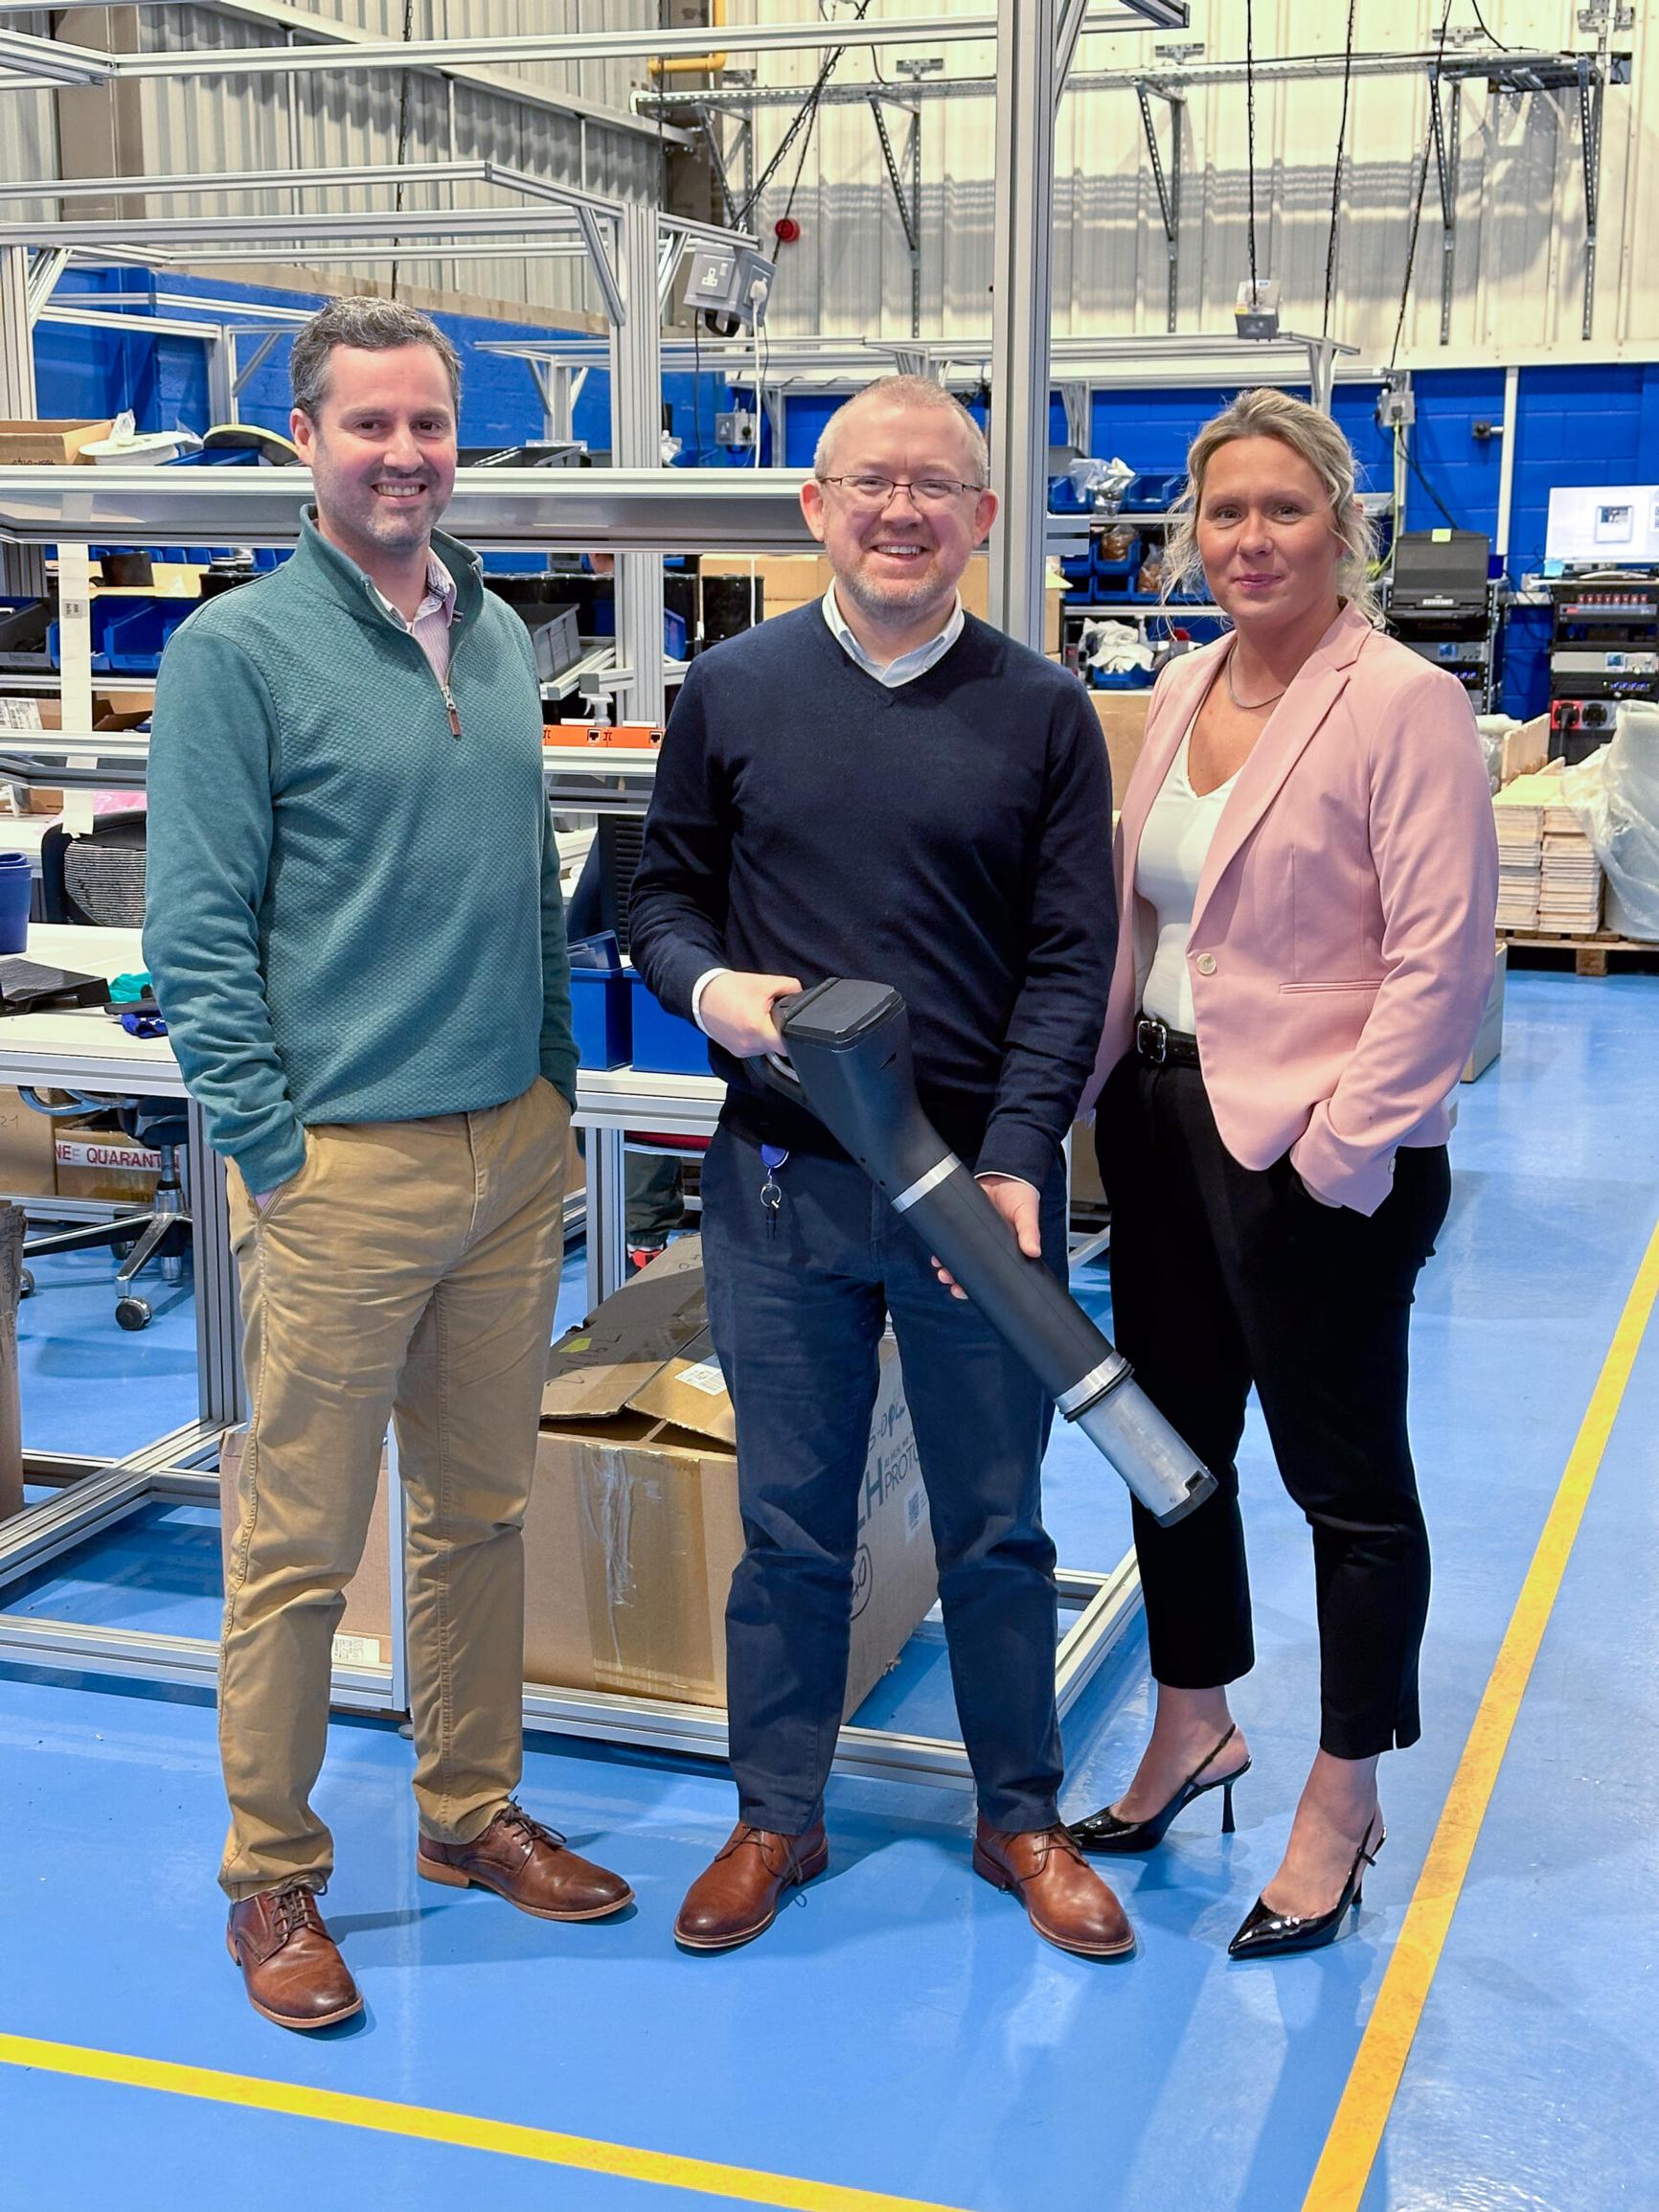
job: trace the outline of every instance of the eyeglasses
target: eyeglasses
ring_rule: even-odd
[[[898,480],[880,474],[861,473],[818,477],[820,483],[839,487],[852,503],[875,509],[886,507],[897,490],[905,490],[918,510],[943,510],[964,493],[981,494],[987,487],[953,480],[930,477],[913,481]]]

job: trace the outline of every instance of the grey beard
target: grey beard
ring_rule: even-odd
[[[929,580],[925,573],[911,586],[872,588],[859,574],[835,579],[837,592],[845,592],[867,617],[874,621],[882,622],[918,612],[942,596],[936,580]]]

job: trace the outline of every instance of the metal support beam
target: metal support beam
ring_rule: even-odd
[[[716,125],[715,111],[706,103],[699,103],[693,111],[698,128],[704,141],[720,193],[727,223],[736,229],[739,222],[739,204],[734,194],[720,142],[720,132]]]
[[[625,210],[618,226],[618,276],[627,313],[611,331],[612,461],[619,469],[661,469],[661,336],[657,296],[660,238],[658,216],[650,207],[633,206]],[[617,704],[627,719],[660,725],[666,713],[663,670],[664,598],[662,562],[658,554],[620,554],[616,564],[618,657],[632,671],[632,681]]]
[[[1179,270],[1180,169],[1180,145],[1183,101],[1143,81],[1136,88],[1146,144],[1158,199],[1166,241],[1167,264],[1167,332],[1173,333],[1177,329]],[[1149,99],[1154,96],[1166,99],[1170,108],[1171,141],[1170,171],[1166,179]]]
[[[904,235],[907,248],[913,259],[919,250],[920,241],[880,101],[873,97],[869,104],[875,122],[882,157]]]
[[[33,299],[33,272],[27,244],[11,244],[0,249],[0,410],[11,420],[33,420],[38,415],[34,373],[33,324],[40,304]],[[43,596],[45,589],[44,554],[36,549],[9,545],[0,548],[0,588],[9,595],[20,597]]]
[[[1603,56],[1579,57],[1578,88],[1580,118],[1586,225],[1584,287],[1581,336],[1588,342],[1593,332],[1594,300],[1599,237],[1603,112],[1606,75]],[[1607,31],[1604,24],[1601,42],[1604,50]]]
[[[1428,84],[1432,135],[1443,220],[1443,240],[1440,343],[1446,346],[1450,339],[1455,270],[1455,258],[1460,166],[1461,122],[1461,85],[1455,80],[1451,83],[1449,118],[1443,109],[1441,71],[1430,70]]]
[[[911,112],[907,144],[911,196],[912,228],[918,241],[911,258],[911,337],[920,338],[921,331],[921,296],[922,265],[920,249],[922,187],[921,110],[918,105]]]
[[[1057,44],[1056,0],[999,0],[998,20],[990,447],[992,475],[1002,504],[990,543],[989,617],[1017,641],[1040,650],[1043,643],[1045,516],[1049,432],[1053,180]]]
[[[239,397],[248,382],[271,353],[283,333],[272,331],[262,335],[251,358],[236,368],[231,380],[231,393],[233,399]]]

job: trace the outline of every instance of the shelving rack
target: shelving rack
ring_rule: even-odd
[[[691,227],[652,209],[498,172],[492,180],[549,204],[502,210],[365,210],[323,217],[175,217],[123,222],[0,221],[0,411],[36,414],[29,331],[71,257],[199,264],[237,240],[237,260],[306,243],[361,260],[395,231],[399,260],[492,244],[589,257],[611,324],[612,471],[462,471],[448,518],[462,537],[483,548],[608,547],[618,553],[620,681],[634,718],[660,719],[663,683],[661,553],[805,551],[796,475],[788,471],[662,470],[659,445],[661,308]],[[992,449],[1004,508],[992,543],[990,617],[1021,640],[1040,645],[1047,412],[1027,403],[1050,386],[1049,268],[1053,113],[1085,12],[1077,0],[1001,0],[994,16],[889,20],[868,27],[882,42],[932,42],[942,36],[996,36],[1003,149],[996,171],[996,321],[986,358],[998,403]],[[63,696],[66,728],[55,741],[102,745],[91,731],[86,600],[90,544],[289,544],[308,485],[302,471],[129,468],[7,470],[0,474],[0,539],[11,582],[41,576],[40,553],[56,545],[66,639]],[[202,1144],[193,1106],[198,1301],[211,1316],[216,1371],[204,1382],[202,1418],[109,1466],[60,1460],[48,1477],[61,1487],[0,1531],[0,1589],[157,1502],[215,1503],[217,1431],[240,1410],[222,1171]],[[496,59],[570,58],[613,50],[606,34],[112,56],[11,34],[5,57],[12,81],[106,81],[118,76],[472,65]],[[212,1640],[120,1631],[86,1624],[0,1614],[0,1650],[10,1660],[212,1686],[216,1653]],[[525,1717],[531,1726],[718,1755],[724,1748],[723,1715],[652,1700],[526,1689]],[[1139,1609],[1132,1558],[1104,1573],[1061,1572],[1061,1597],[1080,1610],[1056,1655],[1063,1711],[1101,1664]],[[862,1773],[971,1786],[961,1745],[873,1730],[843,1731],[837,1764]],[[554,789],[588,811],[644,803],[648,768],[594,754],[549,764]],[[408,1702],[400,1608],[394,1607],[389,1664],[336,1668],[335,1699],[355,1708],[400,1712]],[[593,1152],[616,1156],[640,1100],[599,1076],[584,1083],[582,1117],[594,1130]],[[722,34],[724,45],[822,47],[844,39],[846,27],[816,22]],[[1185,0],[1121,0],[1102,27],[1184,27]],[[402,1497],[394,1468],[388,1513],[393,1558],[401,1556]],[[152,189],[142,175],[94,180],[130,199]],[[676,1106],[654,1101],[707,1126],[707,1095]],[[341,183],[340,171],[306,171],[307,185]],[[189,195],[193,180],[156,183],[156,192]],[[126,1080],[84,1069],[88,1089]],[[689,34],[648,33],[648,52]]]

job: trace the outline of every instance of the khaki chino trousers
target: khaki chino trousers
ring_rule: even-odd
[[[365,1543],[388,1421],[395,1421],[406,1507],[405,1614],[420,1828],[433,1839],[470,1842],[514,1792],[522,1770],[523,1533],[560,1266],[569,1106],[540,1078],[519,1098],[487,1111],[398,1123],[322,1126],[307,1131],[304,1166],[258,1211],[235,1169],[230,1170],[232,1236],[239,1271],[249,1425],[227,1585],[219,1680],[219,1745],[232,1818],[219,1881],[236,1900],[299,1877],[320,1886],[332,1871],[332,1838],[309,1804],[326,1745],[333,1636]]]

